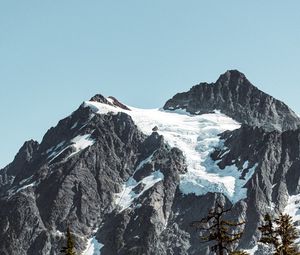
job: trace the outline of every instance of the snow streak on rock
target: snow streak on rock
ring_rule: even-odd
[[[144,178],[140,181],[138,182],[132,177],[130,177],[128,181],[123,185],[123,189],[122,192],[115,194],[116,198],[116,204],[121,207],[121,211],[122,211],[130,206],[134,200],[138,198],[146,191],[152,187],[158,182],[164,179],[164,174],[159,171],[155,171],[148,176]],[[143,189],[139,193],[135,193],[134,188],[141,184],[143,185]]]
[[[258,249],[258,245],[255,246],[251,249],[247,250],[243,250],[246,252],[251,255],[254,255],[255,253]]]
[[[94,144],[95,141],[92,139],[90,134],[85,134],[87,135],[79,135],[72,139],[71,142],[73,147],[75,147],[76,151],[69,155],[68,158],[90,146]]]
[[[76,150],[69,155],[65,158],[67,159],[71,157],[77,153],[94,144],[96,142],[91,138],[91,134],[86,134],[84,135],[79,135],[73,138],[67,146],[64,147],[64,145],[66,145],[66,142],[64,141],[55,146],[51,148],[46,151],[49,155],[48,154],[49,163],[50,163],[60,156],[61,154],[69,148],[72,147]]]

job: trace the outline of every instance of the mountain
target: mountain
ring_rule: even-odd
[[[46,254],[57,255],[66,241],[64,233],[69,226],[74,237],[77,254],[95,255],[136,254],[159,254],[164,255],[198,254],[209,255],[208,244],[200,242],[199,231],[189,226],[192,221],[202,219],[218,199],[227,207],[232,206],[232,218],[246,220],[243,237],[237,246],[256,255],[269,254],[265,247],[257,243],[259,236],[257,227],[266,212],[288,212],[299,225],[300,179],[300,121],[296,114],[283,103],[260,91],[247,80],[244,74],[234,70],[225,72],[214,84],[201,83],[187,92],[177,94],[165,104],[164,109],[140,109],[128,106],[113,97],[105,97],[99,94],[84,102],[70,115],[48,130],[40,143],[32,140],[25,142],[11,163],[0,171],[0,254]]]
[[[210,113],[217,109],[228,116],[242,123],[254,126],[262,127],[268,131],[276,130],[283,131],[293,129],[297,129],[300,125],[299,117],[281,101],[277,100],[261,91],[250,83],[243,73],[236,70],[230,70],[220,76],[218,80],[214,83],[201,83],[193,87],[187,92],[176,94],[172,99],[168,100],[164,106],[164,110],[183,109],[192,114],[199,114]]]

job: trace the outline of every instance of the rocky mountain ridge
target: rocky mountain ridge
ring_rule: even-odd
[[[82,104],[78,109],[47,132],[40,143],[32,140],[24,143],[13,162],[0,171],[0,254],[57,254],[65,241],[64,232],[69,225],[75,238],[77,253],[85,255],[96,254],[107,255],[124,254],[205,254],[210,254],[208,245],[199,241],[200,232],[190,227],[191,222],[202,218],[218,199],[226,206],[233,205],[232,218],[246,220],[245,233],[238,246],[256,255],[269,254],[257,242],[259,235],[256,229],[264,213],[285,211],[289,207],[297,208],[300,201],[299,191],[300,139],[299,119],[287,106],[253,87],[243,75],[236,71],[228,71],[214,84],[198,85],[186,93],[177,95],[165,104],[166,111],[130,108],[112,97],[107,98],[99,94]],[[216,109],[244,124],[240,125],[219,112],[211,113]],[[262,107],[250,106],[257,99]],[[249,116],[243,120],[242,106]],[[246,95],[257,98],[245,100]],[[154,125],[158,129],[152,132]],[[188,111],[184,115],[182,109]]]
[[[178,93],[171,99],[167,101],[163,108],[166,110],[183,109],[192,114],[202,114],[212,112],[217,109],[228,116],[242,123],[254,126],[262,127],[268,131],[276,130],[283,131],[291,129],[297,129],[300,125],[300,118],[284,103],[263,92],[253,85],[249,81],[244,74],[236,70],[229,70],[220,76],[218,80],[214,83],[201,83],[198,85],[192,87],[188,92]]]

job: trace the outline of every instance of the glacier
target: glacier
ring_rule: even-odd
[[[181,108],[174,111],[159,109],[142,109],[128,106],[132,111],[125,110],[114,106],[92,101],[86,101],[83,106],[92,108],[94,113],[101,114],[116,114],[119,112],[123,112],[131,116],[134,122],[143,133],[149,135],[153,132],[152,128],[158,126],[158,133],[162,135],[167,143],[172,147],[176,147],[183,151],[187,164],[187,172],[181,175],[180,189],[183,194],[188,194],[193,193],[197,195],[203,195],[209,192],[219,192],[224,194],[234,203],[246,197],[247,189],[243,187],[251,177],[255,170],[257,165],[251,168],[243,179],[241,179],[241,171],[234,164],[221,170],[216,163],[210,158],[210,154],[217,148],[222,148],[224,142],[220,139],[219,134],[227,130],[231,131],[240,128],[241,124],[223,114],[219,110],[215,110],[214,113],[198,115],[191,115]],[[132,185],[126,183],[123,192],[130,194],[129,190]],[[248,164],[245,162],[244,167],[246,168]]]

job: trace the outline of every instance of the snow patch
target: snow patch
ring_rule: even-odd
[[[79,121],[75,122],[72,126],[71,129],[74,129],[76,126],[77,128],[78,122]]]
[[[31,176],[19,182],[20,185],[22,185],[27,182],[30,182],[33,177],[34,176]]]
[[[123,186],[122,192],[118,193],[115,194],[115,200],[116,204],[120,206],[122,211],[126,209],[131,205],[134,200],[138,198],[145,192],[152,187],[158,182],[163,180],[164,176],[162,172],[160,171],[157,171],[153,172],[148,176],[142,179],[142,180],[138,182],[132,177],[129,178],[129,179]],[[141,184],[144,185],[141,192],[137,193],[135,193],[133,189],[139,185]]]
[[[110,97],[106,97],[107,101],[111,103],[112,104],[114,104],[114,100]]]
[[[66,159],[66,160],[79,152],[92,145],[95,143],[95,140],[91,138],[91,134],[87,134],[83,135],[79,135],[74,138],[70,141],[69,145],[63,148],[63,144],[64,146],[66,143],[66,141],[64,141],[53,147],[52,147],[45,152],[50,153],[49,157],[48,155],[49,163],[49,164],[53,161],[65,151],[69,148],[72,147],[76,148],[75,149],[75,151],[69,155]]]
[[[84,107],[90,107],[94,113],[101,114],[107,114],[109,113],[116,114],[120,111],[127,111],[120,108],[118,108],[114,106],[97,102],[91,101],[85,101],[84,103]]]
[[[83,255],[100,255],[101,253],[101,251],[100,251],[102,247],[104,247],[105,246],[101,243],[99,243],[95,237],[93,237],[88,240],[86,251],[85,249],[82,254]]]
[[[138,166],[136,168],[136,170],[135,170],[133,175],[139,170],[146,164],[152,161],[153,156],[155,152],[153,152],[150,156],[140,162]]]
[[[45,152],[48,154],[49,154],[48,157],[48,159],[54,157],[57,153],[58,155],[58,153],[61,148],[65,143],[65,141],[63,141],[61,142],[55,146],[52,147]]]
[[[298,195],[293,195],[288,197],[288,200],[287,205],[285,208],[284,213],[289,215],[293,218],[293,222],[296,223],[295,225],[298,231],[300,232],[300,225],[299,227],[300,219],[300,194],[296,194]],[[300,237],[298,240],[297,238],[297,243],[300,243]]]
[[[293,195],[288,197],[287,207],[286,205],[284,212],[292,216],[295,222],[296,221],[300,221],[300,194],[296,194],[298,195]]]
[[[258,245],[255,246],[251,249],[245,250],[243,250],[251,255],[254,255],[257,250],[258,252]]]
[[[52,157],[51,160],[50,159],[49,164],[53,161],[67,149],[71,146],[68,146],[64,148],[60,151],[53,155],[53,159]]]
[[[61,237],[65,236],[65,234],[58,230],[57,229],[54,233],[54,235]]]
[[[79,135],[72,139],[71,141],[72,145],[75,149],[75,152],[71,153],[67,158],[67,159],[71,157],[79,152],[92,145],[95,143],[95,139],[94,141],[91,137],[91,134],[87,134],[83,135]]]
[[[30,187],[32,187],[36,186],[36,182],[35,182],[28,184],[17,189],[15,193],[17,193],[21,191]]]

